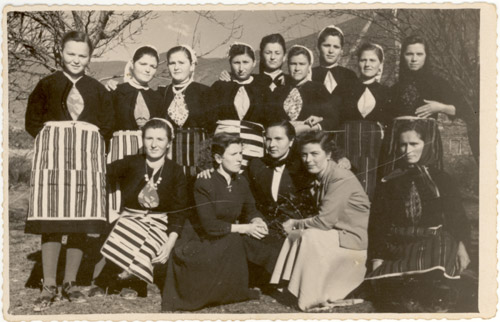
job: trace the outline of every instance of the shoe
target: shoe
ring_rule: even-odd
[[[137,299],[138,294],[135,290],[128,288],[123,288],[120,293],[120,297],[124,298],[125,299],[131,299],[129,300]]]
[[[73,283],[75,282],[67,282],[63,284],[62,291],[62,296],[67,299],[71,302],[77,303],[81,303],[86,302],[86,298],[84,294],[78,290],[78,287]]]
[[[93,286],[89,291],[87,296],[90,297],[103,297],[106,295],[106,291],[102,288],[98,286]]]
[[[248,296],[249,300],[259,300],[261,295],[261,290],[257,288],[253,288],[255,289],[249,289]]]
[[[35,300],[34,305],[34,311],[36,312],[40,312],[44,310],[50,306],[56,299],[58,294],[58,291],[57,286],[53,285],[54,286],[43,285],[42,291],[39,297]]]

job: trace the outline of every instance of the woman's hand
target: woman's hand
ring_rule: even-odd
[[[302,121],[294,121],[290,123],[294,126],[296,133],[297,136],[303,133],[309,132],[313,130],[310,126],[306,124]]]
[[[323,121],[323,118],[318,116],[311,115],[311,116],[306,119],[303,123],[311,127],[313,127]]]
[[[211,177],[211,173],[215,172],[214,171],[214,168],[210,168],[212,169],[208,169],[204,170],[197,174],[197,179],[201,178],[206,179],[210,179]]]
[[[266,222],[260,217],[255,217],[249,222],[252,223],[256,223],[264,229],[267,234],[268,232],[268,227]]]
[[[116,90],[118,83],[118,82],[112,79],[111,79],[109,80],[108,80],[104,86],[105,86],[105,87],[108,91],[112,91]]]
[[[297,221],[298,220],[290,219],[288,220],[282,224],[284,231],[288,234],[296,227]]]
[[[455,112],[455,107],[452,105],[448,105],[435,101],[429,100],[425,100],[424,98],[424,102],[427,104],[421,106],[417,108],[415,112],[417,116],[424,118],[428,118],[429,117],[436,113],[444,113],[448,115],[455,115],[456,111]]]
[[[226,70],[224,70],[220,73],[219,78],[219,80],[225,82],[230,82],[232,80],[231,77],[230,73]]]
[[[165,264],[168,259],[172,250],[173,246],[174,245],[169,245],[169,243],[165,243],[161,248],[156,258],[153,258],[152,261],[153,264],[158,263]]]
[[[251,223],[246,225],[245,234],[252,237],[257,239],[261,239],[267,235],[268,235],[267,225],[265,223],[257,221],[255,221]]]
[[[460,274],[467,268],[470,263],[470,259],[467,251],[463,242],[459,242],[458,247],[456,261],[458,269],[458,273]]]

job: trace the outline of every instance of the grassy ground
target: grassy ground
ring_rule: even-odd
[[[40,256],[40,236],[24,234],[24,222],[26,215],[29,194],[26,185],[19,184],[9,187],[9,271],[10,304],[7,312],[14,315],[35,315],[32,304],[39,294],[40,290],[25,287],[28,280],[33,279],[34,267],[39,264]],[[116,295],[110,295],[103,298],[90,298],[86,303],[80,304],[70,303],[66,301],[57,302],[42,313],[46,315],[74,314],[133,313],[160,313],[160,307],[161,297],[158,289],[154,286],[149,286],[148,297],[131,301],[123,299]],[[206,308],[195,313],[278,313],[299,312],[279,299],[264,295],[257,300]],[[367,302],[347,307],[335,308],[325,312],[338,313],[361,313],[376,312],[371,303]],[[469,217],[473,223],[477,223],[478,203],[477,199],[467,198],[464,202]],[[473,262],[470,267],[477,272],[477,251],[471,255]],[[477,224],[475,224],[473,231],[473,246],[477,248]],[[472,308],[475,304],[468,301],[465,305]],[[472,302],[478,300],[471,296]],[[471,295],[475,291],[471,290]]]

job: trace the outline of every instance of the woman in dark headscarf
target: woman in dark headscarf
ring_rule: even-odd
[[[391,285],[391,295],[417,296],[416,301],[429,299],[417,297],[419,291],[432,295],[441,281],[457,279],[470,262],[466,247],[470,234],[469,224],[460,200],[460,194],[449,175],[435,167],[438,161],[441,148],[435,134],[438,130],[434,119],[408,119],[398,123],[395,131],[397,139],[391,145],[395,169],[384,177],[378,188],[370,216],[369,235],[369,257],[372,263],[372,270],[366,279],[376,281],[377,290],[384,292],[387,285]],[[408,281],[419,280],[415,289],[408,288]],[[403,293],[397,293],[398,288]]]

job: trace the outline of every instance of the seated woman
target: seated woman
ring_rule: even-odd
[[[270,283],[278,283],[282,280],[289,280],[288,291],[297,298],[299,309],[307,310],[319,305],[324,306],[331,302],[341,300],[362,283],[366,271],[365,264],[368,244],[367,233],[370,204],[367,196],[356,177],[351,171],[338,167],[337,162],[340,158],[340,153],[330,136],[322,132],[310,132],[299,138],[301,157],[308,172],[316,177],[315,183],[311,189],[319,210],[315,216],[305,219],[290,219],[282,225],[288,234],[278,259],[272,278]]]
[[[197,310],[209,305],[216,305],[247,300],[253,298],[258,298],[258,292],[249,289],[247,261],[242,235],[246,235],[259,239],[267,235],[267,227],[256,208],[247,180],[239,174],[243,161],[241,139],[234,135],[223,133],[214,135],[212,146],[212,153],[218,168],[209,179],[198,178],[195,184],[194,193],[199,229],[186,232],[182,242],[174,251],[172,259],[168,262],[166,279],[162,299],[162,311]]]
[[[132,298],[138,296],[147,296],[147,286],[145,282],[153,283],[153,264],[166,262],[175,243],[183,227],[188,198],[186,178],[181,167],[166,157],[166,153],[172,139],[172,127],[166,120],[154,118],[143,125],[143,141],[145,154],[130,156],[112,163],[106,168],[109,181],[118,181],[122,189],[122,202],[120,216],[101,250],[102,254],[108,262],[94,284],[101,288],[110,287],[109,292],[121,291],[122,296]],[[117,275],[124,270],[120,277],[126,279],[115,283]],[[133,279],[128,276],[133,275],[141,280]],[[128,289],[133,286],[135,290]]]
[[[460,200],[460,195],[451,177],[433,166],[437,157],[436,152],[436,136],[432,133],[438,131],[436,122],[432,120],[414,119],[400,123],[397,132],[398,141],[393,144],[398,146],[399,157],[394,171],[382,179],[382,183],[378,186],[370,221],[370,243],[369,252],[373,269],[366,279],[374,281],[375,289],[385,295],[378,298],[390,303],[392,298],[401,303],[400,297],[404,297],[429,309],[428,305],[433,305],[435,295],[447,281],[459,278],[460,273],[467,268],[470,260],[465,246],[470,237],[470,227]],[[429,132],[426,125],[431,121],[434,125],[434,131]],[[412,281],[419,281],[414,283],[415,288],[411,288]],[[390,284],[391,292],[386,290]]]
[[[289,120],[294,126],[297,134],[311,131],[326,130],[330,131],[336,129],[339,124],[339,103],[334,96],[333,99],[323,85],[315,82],[311,82],[311,67],[313,64],[313,54],[309,49],[303,46],[295,45],[290,50],[287,57],[288,63],[288,69],[293,80],[287,85],[276,88],[273,96],[268,98],[267,104],[273,115],[273,119],[278,120]]]

